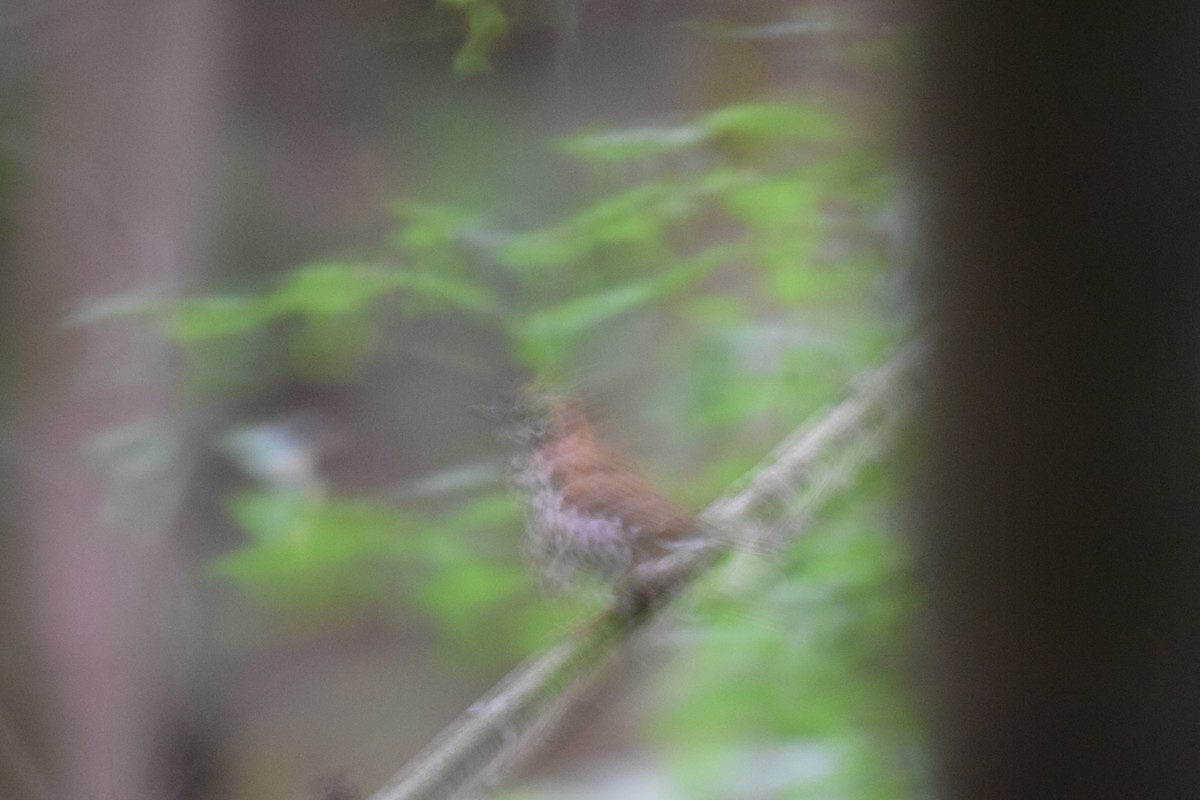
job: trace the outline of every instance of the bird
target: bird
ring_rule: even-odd
[[[639,609],[671,587],[678,577],[665,568],[670,555],[710,545],[701,524],[655,490],[635,469],[598,438],[589,421],[580,395],[552,393],[533,383],[519,389],[514,402],[507,406],[499,436],[513,447],[508,482],[525,503],[525,554],[539,572],[543,586],[555,592],[577,583],[587,573],[611,585],[631,610]]]

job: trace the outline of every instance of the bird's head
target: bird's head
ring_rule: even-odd
[[[518,446],[535,448],[560,439],[586,428],[583,401],[578,395],[554,393],[538,382],[530,382],[521,386],[515,393],[494,405],[476,408],[484,417],[496,424],[498,437],[505,441]]]

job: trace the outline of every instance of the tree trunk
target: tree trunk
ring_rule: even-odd
[[[168,354],[145,320],[72,326],[66,320],[84,301],[136,289],[168,297],[197,265],[196,240],[203,227],[202,180],[213,133],[221,52],[219,0],[141,0],[70,8],[38,29],[38,151],[22,154],[30,185],[21,256],[14,272],[16,354],[22,380],[14,387],[19,417],[16,565],[8,589],[26,634],[18,666],[27,668],[22,687],[36,698],[31,716],[42,742],[40,758],[15,758],[30,768],[5,797],[157,799],[172,796],[178,776],[163,774],[159,735],[173,690],[166,649],[179,580],[169,527],[179,475],[170,444],[179,429]]]
[[[1024,4],[933,2],[925,66],[930,116],[923,140],[932,187],[939,343],[934,391],[924,413],[929,446],[923,480],[922,546],[930,583],[934,710],[939,775],[949,799],[1200,797],[1200,440],[1200,58],[1200,15],[1180,7],[1090,6],[1086,9]]]

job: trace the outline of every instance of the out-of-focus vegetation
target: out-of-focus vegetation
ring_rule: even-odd
[[[714,497],[762,455],[763,431],[780,434],[839,398],[853,376],[886,351],[896,332],[876,307],[886,254],[877,224],[890,197],[888,176],[835,110],[798,99],[728,105],[674,124],[579,133],[558,142],[558,150],[589,165],[592,200],[531,230],[511,227],[503,208],[469,209],[409,197],[394,203],[395,231],[368,253],[297,266],[268,291],[194,298],[167,313],[170,334],[193,354],[201,387],[218,381],[204,369],[255,347],[287,325],[279,369],[350,378],[387,341],[389,319],[437,315],[489,331],[526,372],[567,386],[636,378],[661,446],[703,455],[675,462],[678,494],[698,504]],[[898,689],[893,637],[908,608],[899,546],[884,530],[884,482],[875,477],[842,499],[813,534],[790,548],[744,592],[698,603],[690,624],[695,639],[681,663],[669,668],[669,704],[653,727],[679,766],[686,797],[732,797],[756,769],[755,748],[795,746],[817,767],[775,775],[771,796],[905,797],[914,774],[899,756],[913,741]],[[229,499],[229,512],[250,537],[246,545],[216,562],[212,569],[270,603],[314,605],[369,601],[400,586],[403,603],[426,614],[456,653],[472,659],[513,659],[559,635],[589,606],[541,599],[519,556],[517,508],[502,486],[431,510],[358,499],[306,495],[290,487],[243,492]]]
[[[178,300],[146,299],[142,291],[92,302],[73,316],[75,324],[156,324],[186,354],[189,401],[201,407],[272,385],[351,386],[373,380],[403,350],[499,391],[525,375],[580,390],[601,408],[600,429],[635,456],[665,493],[698,510],[754,465],[783,435],[837,401],[859,373],[885,355],[901,334],[897,318],[882,311],[893,253],[897,187],[876,134],[862,121],[873,98],[801,82],[625,124],[586,119],[576,132],[525,144],[526,186],[551,173],[561,185],[507,203],[495,169],[474,166],[512,154],[511,142],[488,154],[488,134],[441,131],[439,158],[423,167],[422,191],[385,199],[391,222],[383,235],[261,277],[224,276],[223,287]],[[715,574],[686,605],[684,657],[668,660],[654,686],[654,717],[646,734],[673,767],[671,781],[685,797],[906,797],[913,791],[915,734],[897,686],[896,634],[911,606],[901,548],[886,529],[889,477],[884,466],[846,490],[803,540],[756,563],[752,580],[732,583]],[[521,558],[519,506],[503,485],[501,458],[489,442],[492,465],[438,464],[429,480],[409,479],[389,491],[344,489],[323,479],[310,443],[252,426],[244,432],[216,431],[207,444],[236,455],[252,478],[223,493],[219,504],[242,538],[204,564],[206,579],[284,617],[320,619],[326,628],[419,617],[448,664],[502,667],[557,638],[605,602],[601,592],[547,600]],[[451,69],[465,76],[487,73],[510,28],[509,10],[492,0],[438,0],[465,26]],[[844,51],[820,38],[823,25],[851,24],[810,9],[820,23],[802,41],[864,82],[898,51],[892,27],[852,35]],[[697,25],[694,35],[712,42],[787,34],[780,30]],[[213,625],[244,650],[256,647],[236,620]],[[413,127],[438,125],[437,101]],[[468,420],[467,400],[440,400]]]
[[[903,689],[903,654],[899,642],[916,600],[907,581],[907,558],[902,546],[885,524],[890,478],[885,467],[872,467],[837,500],[823,509],[815,529],[778,555],[779,563],[755,571],[753,580],[740,591],[721,591],[722,576],[715,574],[690,611],[692,640],[684,653],[660,677],[665,712],[652,724],[656,735],[679,765],[680,797],[715,798],[737,796],[894,798],[918,796],[923,776],[919,732]]]
[[[395,203],[396,230],[369,253],[299,265],[268,291],[196,297],[166,311],[169,334],[192,354],[198,387],[221,387],[243,354],[272,347],[278,371],[349,380],[389,340],[388,324],[432,314],[490,332],[527,373],[567,386],[637,378],[666,446],[686,447],[688,438],[719,438],[727,444],[715,460],[686,464],[679,480],[693,504],[712,498],[761,457],[764,437],[745,434],[758,428],[782,433],[838,397],[854,375],[885,351],[893,332],[874,306],[883,257],[873,224],[887,199],[887,177],[831,111],[798,101],[737,104],[667,127],[582,133],[559,142],[559,149],[593,166],[594,200],[537,228],[516,231],[506,224],[504,209],[474,210],[408,198]],[[510,552],[487,552],[496,530],[514,527],[514,507],[498,493],[462,503],[442,517],[328,497],[306,499],[289,487],[235,497],[230,512],[253,539],[215,567],[255,591],[293,600],[325,598],[323,586],[364,591],[366,566],[389,562],[413,576],[403,581],[413,599],[449,629],[477,637],[503,619],[515,624],[509,606],[530,590]],[[524,643],[547,631],[538,615],[526,636],[499,639]]]

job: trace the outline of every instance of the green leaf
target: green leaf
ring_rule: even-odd
[[[450,206],[412,201],[394,204],[393,211],[402,221],[403,227],[391,237],[391,242],[396,246],[409,251],[426,251],[455,244],[463,238],[466,231],[479,225],[479,214]]]
[[[831,141],[839,139],[844,135],[842,127],[830,114],[812,105],[798,104],[745,104],[725,107],[713,112],[702,120],[702,124],[714,133],[749,139],[783,139],[817,141]]]
[[[415,297],[431,302],[436,307],[444,305],[481,313],[492,311],[496,308],[497,302],[493,294],[483,285],[429,272],[397,270],[391,277],[391,284]]]
[[[743,300],[732,296],[717,294],[711,294],[688,298],[682,308],[692,321],[702,329],[714,327],[728,328],[748,321],[750,312]]]
[[[416,589],[415,595],[422,606],[437,617],[440,622],[458,629],[479,619],[480,614],[496,608],[516,597],[529,593],[532,587],[532,580],[528,570],[519,564],[491,564],[465,558],[455,564],[424,577]]]
[[[641,185],[598,202],[581,210],[558,226],[518,236],[499,246],[496,253],[502,262],[514,267],[536,267],[566,264],[579,260],[600,245],[656,242],[666,225],[691,213],[695,208],[700,194],[696,185],[655,182]]]
[[[823,197],[823,186],[807,173],[779,178],[770,178],[728,188],[720,194],[718,202],[732,215],[754,227],[774,229],[802,226],[816,226],[822,223],[821,204]]]
[[[269,315],[260,300],[256,298],[233,296],[216,296],[184,301],[171,314],[169,322],[172,337],[179,342],[188,343],[243,334],[262,325]]]
[[[467,37],[454,59],[453,68],[459,75],[471,75],[491,71],[489,55],[496,42],[506,34],[508,29],[508,22],[497,0],[438,0],[439,5],[460,9],[465,13],[467,24]]]
[[[479,313],[489,312],[497,305],[494,297],[484,285],[430,271],[390,269],[374,264],[330,261],[310,264],[291,271],[278,288],[260,297],[219,296],[183,301],[169,316],[172,338],[187,344],[250,333],[275,319],[295,314],[311,323],[295,346],[302,360],[318,363],[344,363],[358,359],[372,341],[375,327],[365,312],[385,294],[400,290],[410,300],[409,309],[452,307]]]
[[[474,500],[456,512],[440,520],[441,529],[448,535],[454,532],[484,530],[490,534],[494,534],[496,530],[510,525],[517,519],[517,507],[512,496],[506,491],[497,491]]]
[[[729,247],[719,247],[704,252],[695,257],[680,262],[675,268],[654,277],[581,296],[544,310],[529,315],[514,327],[519,338],[536,341],[573,336],[681,289],[704,275],[715,266],[728,258],[733,250]]]
[[[378,319],[372,313],[352,312],[338,316],[316,316],[307,318],[306,322],[289,342],[288,359],[289,367],[309,377],[325,379],[349,379],[362,364],[374,351],[379,339],[380,327]]]
[[[552,373],[583,335],[626,314],[680,291],[701,278],[715,267],[731,258],[738,247],[732,245],[712,248],[688,259],[680,260],[673,268],[653,277],[578,296],[554,306],[531,313],[513,323],[510,329],[517,343],[518,356],[525,365],[540,373]]]
[[[405,531],[420,530],[420,520],[382,505],[358,501],[334,501],[299,492],[265,490],[239,493],[228,503],[229,512],[252,539],[252,544],[214,562],[212,573],[233,580],[269,602],[284,605],[324,605],[348,599],[365,600],[382,591],[383,567],[388,564],[397,566],[412,557],[411,538]]]
[[[518,327],[518,333],[522,338],[535,340],[550,339],[575,335],[605,321],[657,299],[663,292],[661,284],[657,279],[628,284],[577,298],[528,316]]]
[[[690,148],[703,143],[711,136],[703,126],[690,125],[675,127],[645,127],[595,133],[581,133],[559,141],[560,148],[571,155],[581,159],[596,162],[616,162],[657,156]]]
[[[332,317],[357,311],[391,289],[396,279],[388,272],[379,266],[350,262],[317,262],[294,270],[280,287],[265,297],[263,302],[276,314],[294,313],[312,317]]]
[[[724,107],[701,117],[693,124],[670,127],[655,126],[576,134],[560,141],[559,147],[575,157],[594,162],[617,162],[658,156],[699,146],[719,135],[746,140],[771,140],[835,141],[843,136],[843,128],[832,115],[812,105],[779,103],[775,104],[747,104]]]
[[[393,286],[394,280],[387,272],[376,266],[354,263],[322,262],[305,266],[290,272],[278,288],[260,297],[240,296],[211,296],[181,302],[170,316],[170,332],[177,341],[188,343],[246,334],[281,316],[292,313],[311,318],[326,318],[358,311]]]
[[[237,494],[228,501],[226,508],[237,524],[257,542],[266,543],[285,541],[303,538],[311,531],[316,522],[317,507],[315,499],[302,492],[284,491],[248,491]]]

